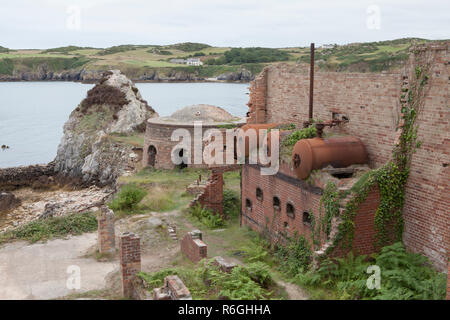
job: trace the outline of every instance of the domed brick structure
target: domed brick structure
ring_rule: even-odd
[[[216,106],[203,104],[199,104],[185,107],[175,112],[171,116],[165,117],[151,118],[147,121],[144,145],[143,164],[144,167],[152,167],[158,169],[173,169],[177,167],[206,167],[206,163],[194,164],[194,123],[201,123],[202,129],[202,136],[203,138],[206,130],[214,128],[221,130],[231,127],[240,127],[246,122],[245,118],[235,117],[222,108]],[[189,153],[183,148],[175,148],[181,141],[171,141],[172,133],[177,129],[184,129],[188,131],[191,137],[190,152],[191,157],[190,161],[185,157]],[[178,153],[178,156],[186,159],[180,164],[175,164],[172,160],[172,153]],[[205,143],[202,140],[202,151]]]

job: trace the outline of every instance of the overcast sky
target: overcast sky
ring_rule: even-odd
[[[151,0],[0,0],[0,46],[12,48],[47,48],[70,45],[105,47],[122,44],[168,44],[182,42],[200,42],[218,46],[250,47],[255,46],[276,47],[305,46],[312,42],[316,44],[362,42],[394,39],[404,37],[416,37],[432,39],[450,39],[450,0],[380,0],[376,1],[354,0]]]

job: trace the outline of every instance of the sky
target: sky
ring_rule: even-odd
[[[103,48],[123,44],[163,45],[184,42],[199,42],[217,46],[250,47],[283,47],[306,46],[313,41],[318,45],[387,40],[406,37],[415,37],[431,39],[450,39],[450,1],[444,0],[302,0],[108,0],[0,0],[0,46],[15,49],[33,48],[38,49],[72,45]]]

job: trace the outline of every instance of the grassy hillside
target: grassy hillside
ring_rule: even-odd
[[[39,50],[11,50],[0,46],[0,75],[11,75],[18,72],[34,72],[45,63],[45,69],[54,72],[60,72],[68,70],[84,70],[101,71],[116,68],[135,79],[142,75],[157,72],[161,75],[166,75],[170,76],[178,73],[191,74],[197,77],[213,77],[228,72],[237,72],[245,68],[255,74],[259,72],[265,65],[281,61],[292,64],[299,63],[309,63],[309,47],[297,47],[273,49],[265,48],[239,48],[215,47],[199,43],[181,43],[167,46],[151,45],[123,45],[106,48],[98,48],[71,46]],[[407,58],[409,47],[414,43],[422,43],[430,40],[412,38],[397,39],[397,40],[363,43],[357,43],[329,48],[316,48],[316,62],[321,69],[333,71],[375,72],[397,69]],[[197,57],[204,61],[204,66],[196,67],[171,63],[169,59]]]

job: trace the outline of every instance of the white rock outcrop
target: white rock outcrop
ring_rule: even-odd
[[[64,126],[64,133],[58,148],[57,155],[55,159],[55,171],[64,176],[78,180],[83,184],[94,184],[104,185],[112,183],[124,170],[129,162],[129,155],[133,152],[131,146],[120,144],[111,139],[111,135],[117,134],[128,135],[145,129],[145,123],[148,118],[158,116],[155,112],[142,97],[139,91],[129,79],[117,70],[113,70],[106,73],[97,85],[89,91],[87,96],[71,114]]]

